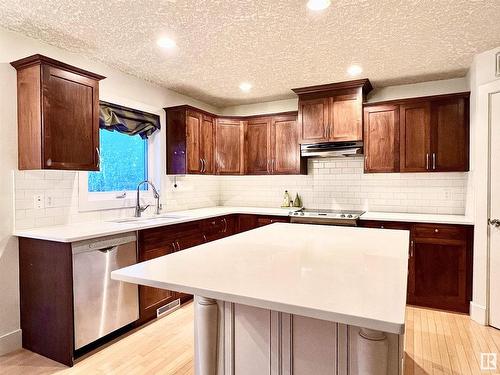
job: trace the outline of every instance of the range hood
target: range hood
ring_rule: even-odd
[[[301,144],[301,157],[345,157],[363,155],[363,142],[359,141],[360,142],[330,142],[310,144]]]

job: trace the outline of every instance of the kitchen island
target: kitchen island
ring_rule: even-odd
[[[195,361],[197,375],[244,374],[402,374],[403,343],[407,279],[409,232],[392,230],[277,223],[112,272],[113,279],[187,293],[195,294]]]

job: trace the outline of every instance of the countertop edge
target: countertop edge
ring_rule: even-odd
[[[176,284],[161,282],[155,282],[148,279],[126,275],[117,270],[111,273],[111,279],[142,285],[191,294],[228,302],[241,304],[297,315],[344,324],[361,327],[394,334],[404,334],[405,330],[405,323],[403,318],[402,323],[390,322],[386,322],[365,317],[354,316],[341,313],[300,306],[292,305],[281,302],[259,299],[251,297],[238,295],[192,287],[182,286]]]

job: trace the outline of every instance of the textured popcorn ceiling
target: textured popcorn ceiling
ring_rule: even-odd
[[[347,80],[346,67],[355,62],[365,68],[362,76],[370,78],[375,87],[465,76],[474,54],[500,45],[500,0],[332,0],[332,6],[324,12],[314,13],[305,8],[306,0],[277,1],[223,0],[87,0],[62,1],[58,0],[0,0],[0,26],[4,27],[104,62],[111,66],[219,107],[294,97],[290,88]],[[176,40],[178,47],[175,52],[163,52],[155,43],[159,35],[169,35]],[[238,87],[241,81],[250,81],[254,86],[250,93],[242,93]]]

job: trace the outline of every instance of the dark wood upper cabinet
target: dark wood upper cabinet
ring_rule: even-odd
[[[329,137],[329,99],[320,98],[321,99],[299,100],[299,121],[301,125],[300,141],[303,143],[311,143],[328,141]]]
[[[423,103],[406,104],[400,105],[400,172],[418,172],[429,170],[431,160],[430,141],[431,128],[430,123],[430,102],[421,102]]]
[[[202,123],[200,133],[200,155],[203,161],[203,174],[214,174],[214,141],[215,117],[203,114],[202,119]]]
[[[271,165],[273,174],[307,174],[307,160],[300,157],[299,134],[299,129],[296,115],[280,115],[278,116],[273,116],[271,124],[271,134],[272,160]]]
[[[99,81],[105,77],[77,68],[41,55],[34,55],[11,63],[17,69],[18,109],[18,166],[20,170],[35,169],[83,170],[93,171],[99,170]]]
[[[372,87],[368,79],[361,79],[352,81],[294,89],[293,90],[299,97],[299,115],[298,119],[300,132],[300,143],[315,143],[332,141],[358,141],[362,140],[363,101]]]
[[[364,141],[365,163],[365,172],[399,172],[399,106],[385,105],[384,106],[368,107],[364,109]]]
[[[330,120],[329,141],[362,141],[362,94],[354,93],[355,94],[342,95],[338,95],[331,98],[329,108],[330,112],[329,116]]]
[[[216,120],[215,135],[215,157],[216,173],[221,175],[225,174],[234,175],[244,173],[244,122],[238,119],[219,118]]]
[[[214,119],[211,115],[204,112],[188,106],[175,107],[165,108],[167,119],[167,174],[212,174],[214,167],[214,150],[213,145]]]
[[[431,113],[432,139],[431,143],[432,151],[432,157],[431,164],[434,171],[469,171],[469,102],[468,97],[455,97],[447,99],[433,101],[431,105]]]
[[[246,124],[245,141],[245,174],[272,174],[271,136],[271,118],[267,117],[249,119]]]
[[[364,135],[365,149],[365,172],[436,172],[469,171],[469,92],[425,97],[395,100],[386,102],[365,104],[365,131]],[[392,127],[385,125],[368,124],[367,121],[372,120],[373,114],[386,111],[388,107],[399,111],[399,134],[395,135]],[[383,143],[394,136],[397,143],[392,158],[399,161],[398,165],[393,168],[373,168],[370,163],[376,160],[389,160],[391,156],[386,154],[393,151],[386,147],[382,148],[373,146],[373,139]]]

